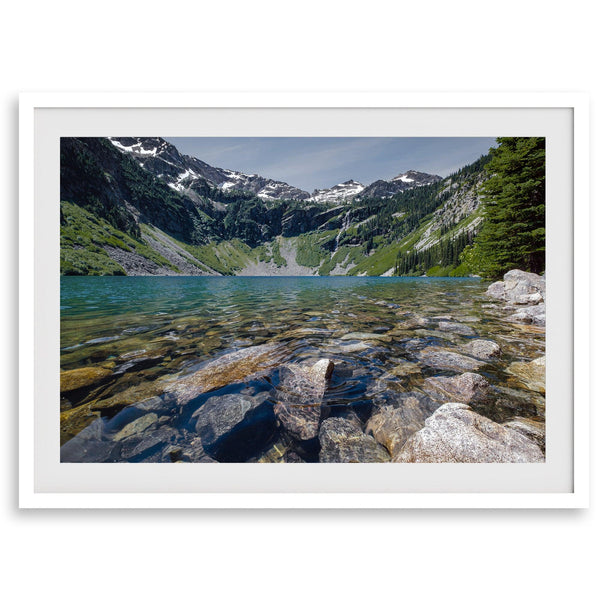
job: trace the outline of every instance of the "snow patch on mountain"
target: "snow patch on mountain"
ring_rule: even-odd
[[[350,180],[336,185],[331,188],[325,189],[315,190],[308,200],[319,203],[330,202],[344,202],[352,199],[359,195],[366,187],[361,183],[353,180]]]

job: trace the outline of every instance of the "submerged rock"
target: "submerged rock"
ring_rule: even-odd
[[[350,342],[348,343],[344,343],[332,344],[328,347],[333,351],[345,354],[345,353],[349,353],[360,352],[367,350],[371,350],[373,346],[363,341],[359,341],[355,343]]]
[[[101,419],[97,419],[74,437],[62,445],[60,449],[60,461],[68,463],[91,462],[114,462],[118,457],[118,449],[114,443],[110,442],[105,439],[105,422]]]
[[[245,348],[232,352],[211,361],[192,374],[182,378],[167,386],[165,391],[174,395],[180,404],[184,404],[205,393],[244,379],[262,370],[273,367],[282,362],[285,356],[284,346],[280,344],[266,344]]]
[[[356,422],[337,417],[333,417],[324,420],[319,431],[319,440],[321,447],[319,454],[319,461],[323,463],[361,463],[386,462],[390,461],[390,455],[384,447],[377,443],[373,437],[364,433],[359,427]]]
[[[399,377],[404,377],[412,375],[417,375],[421,374],[421,369],[419,365],[415,363],[406,360],[396,359],[397,364],[390,372],[390,374]]]
[[[184,462],[201,463],[205,462],[216,463],[217,461],[207,455],[200,437],[196,436],[186,445],[182,445],[181,456],[181,460]]]
[[[288,364],[280,370],[280,384],[276,393],[277,401],[274,408],[274,412],[282,426],[295,438],[301,440],[307,440],[317,437],[319,424],[323,416],[323,410],[322,401],[334,368],[334,362],[328,359],[322,359],[310,367],[302,365]]]
[[[85,394],[85,391],[94,386],[98,386],[109,381],[113,375],[111,370],[101,367],[84,367],[60,372],[60,391],[61,395],[70,400],[74,399]]]
[[[470,357],[454,352],[437,348],[425,348],[418,353],[419,360],[428,366],[439,369],[463,372],[480,369],[485,363]]]
[[[376,413],[368,420],[365,430],[367,434],[371,434],[377,442],[385,447],[393,458],[397,456],[407,439],[424,426],[426,419],[441,405],[423,394],[406,393],[394,406],[385,406]]]
[[[103,415],[114,415],[118,411],[131,405],[136,404],[147,399],[154,398],[160,393],[164,385],[164,381],[156,380],[142,382],[140,385],[130,386],[112,395],[93,401],[90,406],[91,410],[98,411]],[[107,394],[111,393],[112,389],[107,389],[105,393]]]
[[[466,404],[482,401],[486,399],[491,388],[487,380],[480,375],[473,373],[466,373],[452,377],[433,377],[425,379],[422,388],[429,396],[440,403],[455,402]]]
[[[544,455],[537,444],[518,431],[498,424],[472,411],[467,405],[458,403],[448,403],[439,408],[425,423],[425,427],[409,438],[394,462],[461,463],[527,463],[544,462]]]
[[[158,418],[157,413],[148,413],[129,423],[113,436],[113,441],[119,441],[133,435],[136,435],[141,433],[156,425]]]
[[[392,335],[399,333],[405,333],[406,330],[414,329],[426,326],[429,324],[429,319],[421,316],[410,313],[406,314],[407,313],[400,315],[401,319],[399,323],[397,323],[393,330],[388,333]]]
[[[461,346],[461,351],[473,357],[485,360],[501,356],[502,350],[498,344],[490,340],[477,339],[469,342]]]
[[[152,430],[147,430],[135,435],[128,437],[123,442],[120,453],[121,457],[126,460],[130,460],[138,458],[142,455],[152,451],[157,451],[168,444],[177,440],[179,432],[175,429],[167,426]],[[159,454],[155,458],[154,462],[161,462],[162,458]]]
[[[64,411],[60,413],[60,441],[61,445],[77,435],[92,423],[99,418],[98,413],[92,412],[88,403],[75,408]]]
[[[286,463],[285,458],[290,446],[280,441],[272,445],[267,451],[266,451],[258,458],[257,462],[262,463]]]
[[[526,388],[544,394],[545,390],[546,356],[543,356],[530,362],[514,362],[510,364],[506,371],[511,374],[517,377]]]
[[[417,329],[412,332],[416,335],[421,336],[425,338],[432,338],[444,339],[453,343],[456,339],[456,333],[446,332],[438,330],[426,329]]]
[[[468,326],[463,324],[446,321],[441,321],[438,326],[440,331],[447,332],[456,333],[460,335],[471,336],[475,336],[476,332],[472,328]]]
[[[275,420],[273,414],[273,407],[267,398],[268,394],[254,396],[242,394],[228,394],[228,395],[210,397],[200,408],[193,413],[192,419],[196,419],[195,430],[200,437],[204,448],[210,455],[222,460],[231,461],[242,461],[247,459],[268,442],[275,432]]]
[[[373,340],[391,343],[392,339],[389,335],[379,333],[359,332],[352,332],[342,336],[340,339],[345,341],[347,340],[351,340],[366,341]]]

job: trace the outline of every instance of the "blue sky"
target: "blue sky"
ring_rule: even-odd
[[[181,153],[197,157],[213,166],[226,168],[250,174],[254,173],[287,183],[310,192],[317,188],[327,188],[352,178],[366,185],[378,179],[389,179],[410,169],[445,176],[474,161],[495,145],[495,138],[473,137],[418,138],[354,137],[323,138],[313,137],[248,137],[244,138],[226,137],[182,137],[165,139],[175,145]]]

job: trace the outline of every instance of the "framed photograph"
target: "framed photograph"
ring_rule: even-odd
[[[589,463],[588,124],[587,97],[575,94],[22,94],[20,102],[20,507],[303,508],[586,508]]]

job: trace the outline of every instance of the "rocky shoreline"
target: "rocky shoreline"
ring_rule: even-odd
[[[426,316],[399,310],[396,328],[380,332],[352,332],[330,341],[332,351],[358,352],[406,337],[407,333],[429,326],[428,335],[444,340],[464,340],[449,347],[421,345],[418,337],[405,343],[413,359],[399,358],[389,376],[398,381],[396,394],[382,397],[363,411],[359,404],[337,404],[324,401],[333,380],[344,379],[344,366],[329,357],[290,362],[286,345],[277,341],[237,349],[205,363],[194,372],[170,381],[156,381],[89,405],[78,407],[77,402],[92,386],[106,383],[113,372],[102,367],[87,367],[61,372],[61,397],[81,414],[82,430],[61,446],[61,462],[314,462],[467,462],[543,462],[545,458],[544,394],[545,390],[545,357],[510,363],[504,372],[515,381],[518,389],[508,390],[477,372],[502,358],[502,343],[477,337],[473,322],[456,322],[451,315]],[[486,292],[489,310],[501,313],[506,321],[542,332],[545,325],[545,277],[514,270],[507,273],[502,281],[491,284]],[[540,409],[536,414],[512,417],[500,423],[485,415],[490,404],[517,402],[530,395],[539,398]],[[271,390],[240,386],[242,382],[255,381],[260,374],[273,384]],[[143,356],[134,356],[130,361],[147,359]]]

